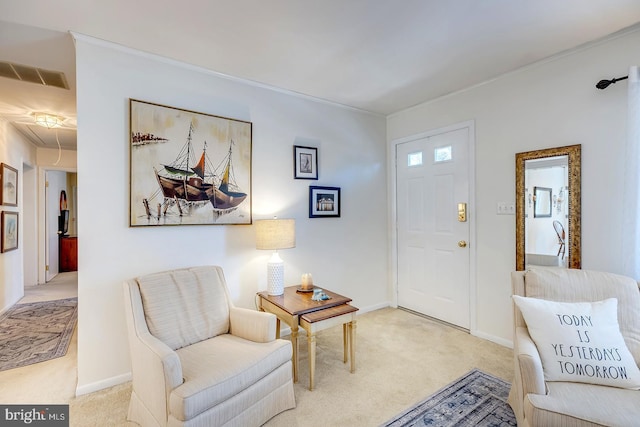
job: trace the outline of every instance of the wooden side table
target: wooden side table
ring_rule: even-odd
[[[315,365],[316,333],[327,328],[342,324],[343,328],[344,362],[346,363],[350,355],[351,362],[350,371],[355,373],[355,343],[356,329],[355,312],[359,309],[350,305],[351,299],[324,289],[324,291],[332,299],[321,301],[315,301],[311,299],[312,293],[297,292],[298,286],[285,287],[284,295],[272,296],[265,292],[258,293],[259,298],[260,310],[274,314],[278,317],[277,332],[279,338],[280,319],[291,327],[291,338],[293,346],[293,354],[292,358],[294,383],[298,381],[298,347],[297,342],[299,327],[303,328],[307,333],[307,338],[309,353],[310,380],[309,389],[313,391],[315,375]]]

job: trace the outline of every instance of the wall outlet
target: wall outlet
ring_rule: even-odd
[[[515,203],[513,202],[498,202],[497,205],[497,214],[500,215],[515,215]]]

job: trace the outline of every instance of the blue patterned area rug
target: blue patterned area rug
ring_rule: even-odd
[[[383,425],[384,427],[442,426],[516,426],[515,416],[507,401],[510,386],[508,382],[476,369],[474,369],[457,380]]]
[[[16,304],[0,316],[0,371],[16,368],[60,357],[66,354],[77,320],[77,297],[59,300],[20,304]]]

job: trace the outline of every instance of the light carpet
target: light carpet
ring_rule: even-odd
[[[20,304],[16,304],[0,316],[0,371],[12,369],[41,362],[62,356],[66,354],[77,320],[77,297],[58,300]]]
[[[384,427],[453,426],[516,426],[515,415],[507,402],[510,386],[508,382],[474,368],[473,370],[413,407],[383,425]]]

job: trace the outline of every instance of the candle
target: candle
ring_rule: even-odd
[[[305,290],[309,290],[313,288],[313,283],[312,276],[310,273],[306,273],[302,275],[301,282],[301,289]]]

